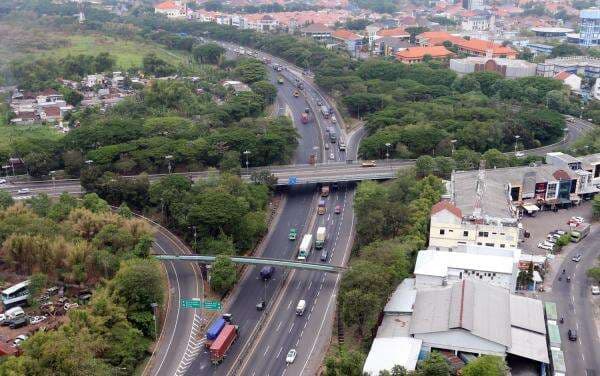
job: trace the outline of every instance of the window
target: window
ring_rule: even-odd
[[[449,229],[449,232],[453,232],[453,230],[451,229]]]
[[[477,242],[477,245],[482,245],[482,243],[481,242]]]
[[[505,244],[500,244],[500,248],[505,248]]]
[[[460,272],[459,275],[459,279],[462,279],[463,275],[463,272]]]
[[[469,232],[467,231],[463,231],[463,236],[466,237],[468,236]]]
[[[445,234],[445,230],[444,229],[440,229],[439,231],[440,235],[444,235]]]
[[[479,231],[479,236],[482,237],[487,237],[489,236],[489,232],[485,231]]]
[[[485,246],[492,247],[494,246],[494,243],[485,243]]]

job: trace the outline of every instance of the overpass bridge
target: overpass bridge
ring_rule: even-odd
[[[231,261],[238,264],[265,266],[273,266],[296,269],[319,271],[331,273],[341,273],[346,270],[346,268],[327,264],[311,263],[288,260],[269,258],[243,257],[230,257]],[[196,255],[153,255],[156,259],[164,261],[172,261],[195,262],[207,264],[215,262],[216,256]]]
[[[308,184],[343,182],[356,182],[366,180],[385,180],[394,178],[400,170],[414,165],[414,160],[391,160],[376,160],[374,166],[364,167],[360,161],[320,163],[316,164],[272,166],[258,167],[242,170],[241,176],[243,180],[250,181],[253,172],[268,171],[277,178],[277,186],[286,186]],[[0,184],[0,188],[9,192],[16,198],[28,198],[36,194],[45,193],[51,196],[59,195],[64,192],[72,194],[81,194],[85,192],[78,179],[63,179],[35,181],[11,179],[5,184]],[[187,177],[195,181],[207,179],[220,175],[217,169],[199,172],[172,173],[172,175],[178,175]],[[148,176],[151,183],[169,174],[152,174]],[[141,175],[125,176],[133,178]]]

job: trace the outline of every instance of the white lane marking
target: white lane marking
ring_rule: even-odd
[[[265,357],[270,347],[268,344],[263,355],[263,357]]]
[[[290,308],[292,304],[292,300],[291,299],[288,305],[287,309],[291,309]]]
[[[276,332],[278,332],[282,324],[282,321],[280,321],[276,329]]]
[[[291,332],[294,326],[294,323],[292,323],[288,331],[288,333],[292,333]]]
[[[279,357],[283,349],[283,347],[281,347],[277,354],[276,359]]]
[[[307,290],[310,290],[312,285],[312,279],[309,283]]]

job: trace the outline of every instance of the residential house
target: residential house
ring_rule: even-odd
[[[156,5],[154,8],[155,13],[164,15],[170,18],[182,18],[186,17],[186,6],[182,5],[180,1],[166,1]]]
[[[251,91],[250,87],[244,83],[240,82],[241,81],[227,80],[229,81],[224,81],[222,84],[223,87],[232,89],[236,95],[242,92],[246,92]]]
[[[319,23],[312,23],[300,29],[300,34],[305,37],[309,37],[321,42],[325,42],[330,40],[334,31],[333,29],[323,24]]]
[[[462,17],[461,27],[463,31],[469,31],[467,32],[478,31],[486,31],[495,30],[496,17],[494,13],[487,11],[482,11],[478,12],[470,12],[466,15]]]
[[[417,46],[419,47],[410,47],[406,49],[400,51],[396,53],[396,59],[401,62],[406,64],[410,64],[422,62],[427,56],[434,60],[446,60],[453,56],[454,54],[443,46],[427,46],[423,47]]]
[[[539,63],[537,69],[537,75],[545,77],[554,77],[559,73],[565,71],[570,73],[582,75],[588,78],[600,78],[600,58],[597,58],[589,56],[572,56],[568,57],[561,57],[545,60],[543,63]]]
[[[554,76],[554,78],[561,81],[570,88],[571,91],[575,91],[579,92],[581,89],[581,85],[582,79],[578,76],[575,74],[565,71],[561,72],[560,72]]]
[[[362,48],[363,44],[363,37],[351,31],[344,29],[337,29],[332,34],[332,38],[344,44],[344,46],[351,54],[355,54]]]
[[[382,37],[375,40],[373,47],[373,52],[375,55],[386,56],[396,56],[396,53],[405,50],[411,46],[411,45],[408,41],[393,37]]]

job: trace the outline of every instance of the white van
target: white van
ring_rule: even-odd
[[[306,303],[305,300],[299,300],[298,304],[296,308],[296,313],[297,315],[302,316],[304,312],[306,307]]]
[[[10,320],[23,316],[25,316],[25,313],[23,309],[19,306],[15,307],[14,307],[6,311],[5,314],[6,318]]]

